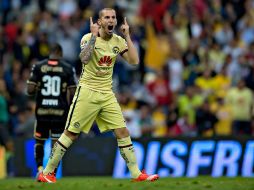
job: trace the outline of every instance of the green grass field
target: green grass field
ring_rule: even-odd
[[[110,177],[64,177],[53,184],[38,183],[34,179],[24,178],[17,178],[0,180],[0,190],[60,190],[254,190],[254,178],[214,178],[208,177],[186,178],[162,178],[157,181],[153,182],[146,182],[134,183],[127,179],[113,179]]]

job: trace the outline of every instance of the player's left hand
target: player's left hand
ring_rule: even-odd
[[[124,17],[124,22],[121,27],[121,30],[123,34],[125,37],[129,35],[129,26],[127,22],[126,17]]]

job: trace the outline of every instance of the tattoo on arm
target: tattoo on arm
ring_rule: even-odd
[[[80,58],[82,63],[85,64],[87,64],[90,59],[91,56],[95,45],[96,37],[97,36],[92,35],[92,36],[90,40],[86,46],[82,49],[79,55]]]

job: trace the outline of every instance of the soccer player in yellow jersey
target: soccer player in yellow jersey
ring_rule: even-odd
[[[137,164],[133,145],[122,114],[121,109],[112,90],[112,78],[113,68],[117,56],[120,55],[127,61],[132,64],[139,64],[139,59],[137,51],[134,46],[129,33],[129,26],[125,18],[121,28],[124,38],[114,34],[114,29],[117,24],[116,14],[114,9],[108,8],[104,8],[99,13],[99,18],[97,23],[92,22],[94,21],[90,17],[90,28],[91,32],[83,36],[80,45],[81,47],[80,58],[83,65],[83,71],[80,78],[79,84],[77,89],[69,112],[65,130],[64,132],[55,144],[46,168],[40,174],[37,179],[39,181],[52,183],[56,182],[54,171],[68,148],[78,136],[81,131],[88,133],[94,121],[96,121],[101,132],[112,130],[117,140],[121,155],[125,160],[132,177],[133,181],[153,181],[159,178],[158,174],[149,175],[139,170]]]

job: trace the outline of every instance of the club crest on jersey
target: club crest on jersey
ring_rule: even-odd
[[[74,125],[75,128],[79,128],[80,127],[80,123],[79,122],[75,122]]]
[[[112,48],[112,50],[114,54],[119,54],[120,51],[119,47],[115,46]]]
[[[105,57],[101,57],[98,63],[100,66],[110,66],[112,63],[112,58],[109,56],[103,56]]]

